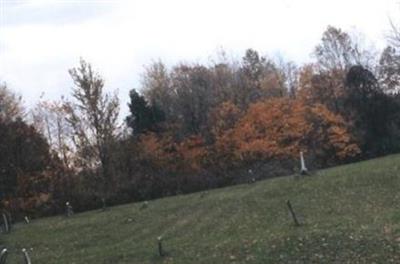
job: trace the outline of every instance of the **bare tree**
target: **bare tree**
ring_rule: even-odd
[[[317,60],[318,64],[322,70],[335,70],[344,71],[354,65],[361,65],[364,67],[371,68],[370,65],[374,60],[375,57],[371,49],[365,49],[361,36],[355,34],[351,35],[338,28],[328,26],[322,37],[321,42],[315,49],[314,54]]]
[[[74,101],[67,101],[64,105],[67,116],[67,120],[72,129],[72,139],[77,150],[77,154],[80,159],[80,164],[83,168],[95,171],[102,181],[104,189],[102,194],[107,197],[112,186],[112,146],[117,136],[118,126],[119,100],[116,94],[111,95],[103,91],[104,81],[98,73],[94,72],[90,64],[81,59],[79,67],[69,70],[70,75],[75,85],[72,94]]]
[[[24,114],[24,110],[22,104],[22,97],[14,93],[7,87],[6,83],[0,83],[0,118],[4,121],[12,121],[16,119],[17,118],[22,118]]]
[[[164,63],[160,61],[157,61],[147,66],[144,73],[141,77],[141,85],[144,97],[148,101],[150,105],[159,107],[167,116],[170,120],[174,116],[174,112],[173,103],[175,96],[168,70]]]
[[[389,34],[387,35],[387,39],[390,45],[394,47],[399,48],[400,46],[400,30],[398,25],[391,19],[389,21],[391,30]]]
[[[400,86],[400,56],[398,52],[395,48],[389,46],[384,49],[382,53],[379,61],[378,74],[377,74],[380,86],[387,93],[398,93]]]
[[[44,135],[52,150],[56,152],[58,156],[63,163],[65,167],[70,168],[73,166],[74,147],[71,138],[72,132],[72,128],[67,119],[64,103],[56,101],[40,101],[31,112],[33,124],[37,130],[41,132],[42,135]]]

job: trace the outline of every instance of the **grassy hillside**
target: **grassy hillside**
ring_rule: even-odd
[[[87,263],[400,263],[400,154],[373,160],[320,171],[316,175],[299,180],[289,177],[267,180],[247,185],[242,185],[205,192],[162,199],[149,202],[147,208],[142,208],[144,203],[138,203],[114,207],[105,212],[93,211],[75,215],[71,218],[55,217],[37,220],[28,225],[18,223],[11,234],[1,237],[10,249],[10,263],[22,263],[20,250],[23,246],[29,249],[33,264],[54,263],[62,264]],[[296,212],[301,215],[302,226],[295,227],[286,207],[286,199],[290,199]],[[162,259],[157,252],[157,236],[163,236],[165,249],[168,255]]]

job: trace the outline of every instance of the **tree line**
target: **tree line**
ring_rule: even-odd
[[[19,97],[9,89],[5,83],[0,86],[0,175],[1,206],[13,212],[17,216],[29,215],[33,217],[61,213],[67,200],[79,211],[102,207],[102,200],[111,205],[191,192],[259,179],[290,174],[299,170],[298,153],[304,151],[311,168],[321,168],[398,152],[400,148],[400,101],[399,97],[400,67],[400,37],[394,30],[387,47],[379,55],[373,50],[365,48],[353,35],[329,25],[314,51],[312,63],[299,66],[285,60],[263,56],[253,49],[248,49],[241,59],[231,59],[222,51],[218,58],[206,64],[194,63],[181,63],[168,67],[161,61],[154,62],[144,69],[140,89],[132,89],[129,94],[129,113],[121,124],[119,97],[114,93],[106,93],[104,80],[87,61],[81,60],[78,66],[69,71],[73,85],[71,96],[55,101],[42,101],[29,111],[24,108]]]

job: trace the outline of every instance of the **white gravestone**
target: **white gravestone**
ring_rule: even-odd
[[[25,264],[31,264],[31,261],[28,253],[26,249],[24,247],[22,250],[24,256]]]
[[[6,264],[6,260],[7,258],[8,252],[6,248],[4,248],[0,253],[0,264]]]
[[[300,152],[300,156],[301,168],[301,174],[303,175],[307,174],[308,171],[306,167],[304,158],[303,153],[304,152]]]

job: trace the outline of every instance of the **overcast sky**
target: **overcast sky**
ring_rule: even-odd
[[[109,0],[0,0],[0,80],[6,82],[10,88],[22,95],[27,105],[32,106],[44,92],[46,99],[56,99],[63,95],[68,95],[72,84],[67,70],[78,65],[80,56],[90,62],[106,80],[106,87],[109,91],[118,89],[123,109],[125,113],[129,90],[140,86],[140,75],[143,71],[143,66],[154,60],[160,59],[170,65],[183,60],[205,62],[221,47],[233,56],[241,57],[247,48],[254,48],[262,54],[279,55],[299,63],[310,61],[313,48],[320,41],[322,33],[329,24],[346,30],[362,32],[367,40],[373,42],[378,49],[385,45],[384,37],[389,30],[389,17],[396,21],[400,14],[399,0],[246,0],[240,1],[226,0]]]

